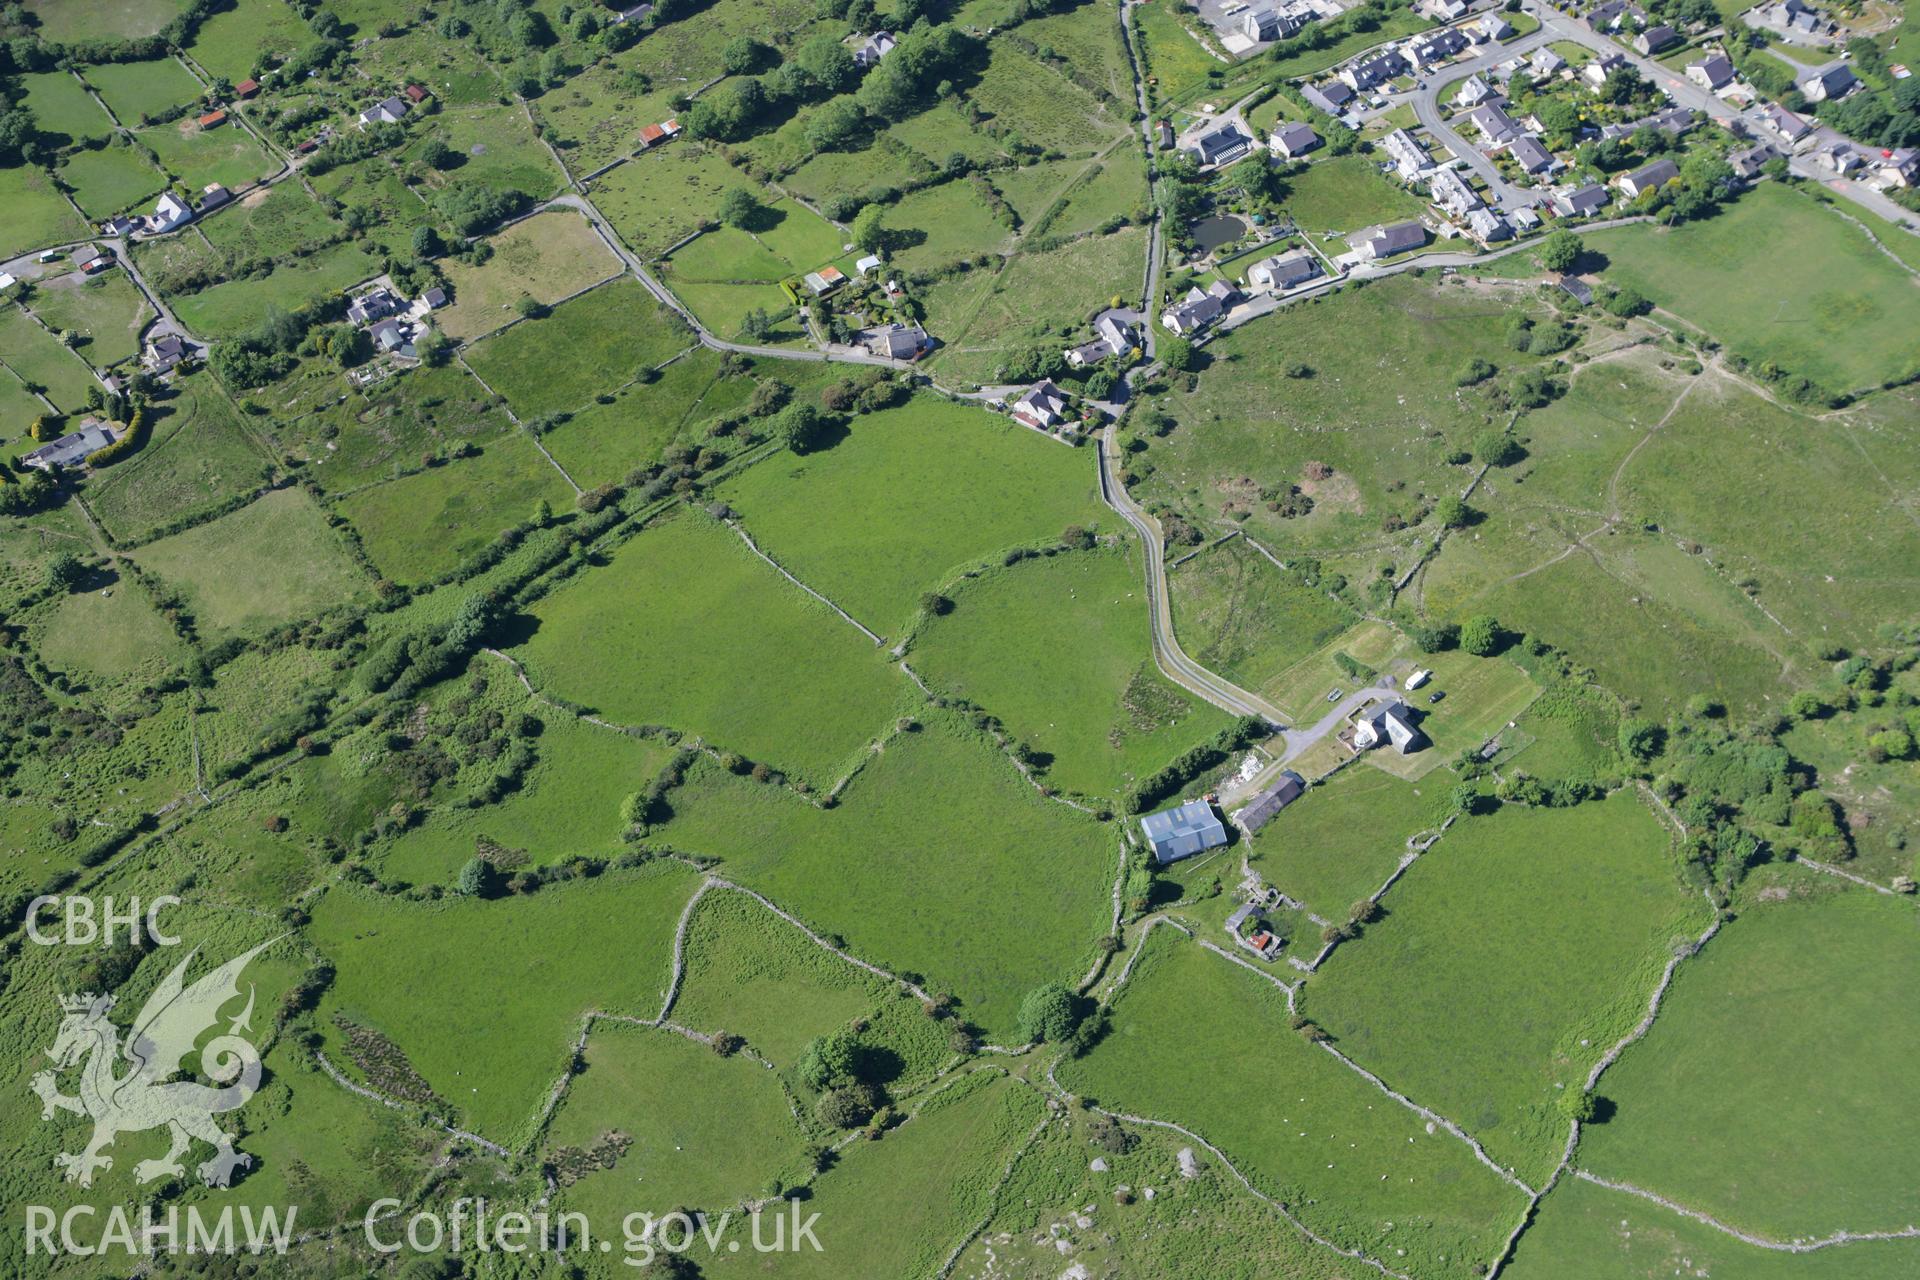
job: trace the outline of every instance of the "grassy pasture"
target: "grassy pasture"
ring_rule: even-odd
[[[65,197],[55,188],[47,171],[28,165],[0,168],[0,254],[9,257],[32,248],[77,240],[87,236],[89,228]]]
[[[203,130],[191,115],[176,122],[140,130],[135,136],[158,156],[162,165],[190,192],[198,194],[205,186],[216,183],[236,190],[277,172],[281,163],[270,157],[246,130],[231,122]]]
[[[1220,338],[1207,348],[1215,361],[1195,392],[1159,402],[1181,425],[1142,455],[1155,468],[1136,497],[1162,499],[1210,521],[1245,510],[1248,533],[1298,556],[1365,546],[1370,561],[1410,562],[1411,550],[1396,548],[1380,527],[1388,513],[1411,517],[1417,502],[1463,488],[1461,472],[1444,461],[1451,447],[1466,445],[1474,433],[1507,417],[1496,415],[1482,390],[1455,386],[1456,375],[1475,357],[1504,368],[1527,363],[1501,340],[1500,323],[1511,310],[1527,307],[1526,295],[1490,296],[1401,276],[1289,308]],[[1260,492],[1297,485],[1315,501],[1310,514],[1289,519],[1270,511]],[[1315,371],[1311,378],[1284,379],[1283,368],[1298,361]],[[1325,462],[1333,474],[1322,481],[1307,476],[1308,462]]]
[[[1224,65],[1214,58],[1185,27],[1172,0],[1150,0],[1133,11],[1133,20],[1143,45],[1141,52],[1146,72],[1152,83],[1150,103],[1181,98],[1206,84],[1210,72],[1223,69]]]
[[[666,281],[676,296],[708,330],[725,339],[744,341],[749,339],[743,328],[747,315],[756,310],[776,314],[791,307],[786,294],[773,283],[717,283],[688,281],[666,274]],[[797,321],[790,321],[758,341],[758,345],[792,345],[804,339]]]
[[[1358,620],[1350,607],[1292,573],[1280,569],[1239,538],[1206,550],[1168,574],[1176,627],[1184,646],[1198,661],[1248,688],[1264,689],[1292,667],[1330,642]]]
[[[1837,890],[1810,873],[1779,878],[1783,901],[1761,900],[1748,907],[1679,972],[1648,1038],[1629,1050],[1599,1086],[1618,1111],[1582,1141],[1581,1162],[1599,1174],[1646,1186],[1740,1227],[1781,1239],[1904,1227],[1916,1214],[1916,1122],[1899,1083],[1920,1045],[1920,1020],[1904,994],[1920,971],[1920,946],[1911,903],[1848,888]],[[1849,1066],[1834,1071],[1832,1054],[1844,1044]]]
[[[1268,881],[1330,920],[1346,920],[1350,905],[1375,892],[1407,853],[1406,839],[1437,826],[1448,807],[1444,782],[1423,787],[1375,770],[1349,767],[1312,789],[1257,833],[1249,851],[1254,867]]]
[[[1673,944],[1696,936],[1706,923],[1705,909],[1678,882],[1667,829],[1637,797],[1625,794],[1560,810],[1505,806],[1491,816],[1464,819],[1413,866],[1385,899],[1386,917],[1337,952],[1303,990],[1306,1011],[1331,1032],[1344,1050],[1395,1086],[1454,1119],[1533,1185],[1542,1183],[1558,1160],[1568,1125],[1554,1104],[1562,1088],[1580,1088],[1591,1065],[1636,1022]]]
[[[382,870],[388,877],[433,885],[449,883],[476,853],[480,839],[526,851],[526,865],[551,865],[579,856],[611,858],[620,852],[620,802],[658,772],[672,752],[663,745],[600,727],[520,697],[520,684],[501,665],[487,664],[477,669],[514,695],[508,714],[533,714],[541,723],[537,763],[516,792],[478,811],[447,807],[387,845]]]
[[[1801,193],[1773,184],[1762,184],[1711,219],[1669,231],[1637,227],[1593,234],[1588,245],[1609,258],[1608,279],[1635,287],[1662,306],[1719,338],[1729,349],[1759,363],[1767,360],[1838,392],[1870,387],[1915,371],[1913,348],[1895,336],[1920,326],[1920,282],[1886,258],[1868,235]],[[1767,256],[1767,270],[1752,270],[1758,245],[1793,243],[1794,254]]]
[[[1070,523],[1096,529],[1101,523],[1090,452],[1069,450],[979,409],[924,395],[904,406],[856,418],[845,440],[804,456],[777,453],[728,481],[721,492],[766,552],[877,631],[890,632],[912,620],[921,593],[945,587],[956,572],[1009,548],[1053,540]]]
[[[1113,1109],[1184,1123],[1221,1148],[1261,1189],[1281,1200],[1308,1226],[1342,1246],[1388,1256],[1423,1277],[1473,1277],[1516,1222],[1524,1198],[1474,1159],[1467,1146],[1443,1132],[1428,1135],[1424,1119],[1394,1103],[1359,1076],[1288,1029],[1285,996],[1259,977],[1158,929],[1113,1008],[1113,1030],[1087,1057],[1061,1064],[1060,1083]],[[1212,1072],[1204,1089],[1193,1087],[1195,1062],[1242,1065],[1240,1070]]]
[[[203,20],[187,52],[213,76],[223,77],[236,84],[259,69],[264,55],[289,55],[310,41],[311,34],[299,17],[278,0],[239,0]]]
[[[762,1194],[770,1175],[795,1175],[806,1135],[792,1114],[779,1080],[745,1055],[719,1059],[709,1047],[672,1032],[601,1021],[587,1039],[585,1071],[575,1079],[545,1135],[544,1148],[590,1149],[604,1133],[626,1133],[632,1143],[611,1168],[598,1169],[561,1191],[562,1209],[587,1213],[589,1221],[614,1223],[639,1206],[691,1205],[718,1211]]]
[[[1910,490],[1861,463],[1860,428],[1840,420],[1817,420],[1780,408],[1728,381],[1696,390],[1622,474],[1621,500],[1635,515],[1644,510],[1676,535],[1702,543],[1726,575],[1757,579],[1760,600],[1799,635],[1819,634],[1849,645],[1867,642],[1876,626],[1899,615],[1894,599],[1909,599],[1920,586],[1920,528],[1912,517]],[[1744,460],[1738,502],[1712,484],[1731,452]],[[1920,434],[1880,431],[1888,452],[1920,453]],[[1755,509],[1774,513],[1765,521],[1752,518]]]
[[[293,262],[283,262],[263,279],[228,280],[198,292],[169,299],[182,321],[195,333],[212,338],[231,337],[257,328],[272,308],[291,311],[332,296],[378,272],[380,259],[369,256],[369,242],[347,241]]]
[[[0,304],[0,359],[28,385],[42,388],[46,396],[66,414],[76,414],[85,410],[88,389],[98,385],[84,360],[67,348],[18,305]]]
[[[691,342],[684,323],[660,306],[637,280],[623,279],[596,289],[555,309],[546,317],[520,323],[473,346],[464,354],[469,365],[524,418],[580,408],[598,391],[611,390],[680,351]]]
[[[39,284],[30,307],[47,327],[57,330],[72,330],[85,336],[87,341],[76,349],[90,364],[102,369],[135,356],[139,350],[139,335],[155,314],[124,271],[115,270],[90,279],[75,272]]]
[[[28,0],[24,7],[37,18],[39,34],[46,40],[59,43],[79,39],[97,38],[103,31],[128,36],[148,36],[158,32],[179,13],[183,6],[176,0]]]
[[[178,380],[179,396],[166,404],[167,413],[156,421],[148,444],[132,456],[112,464],[89,480],[88,501],[97,518],[117,539],[135,539],[196,510],[208,508],[252,490],[263,480],[266,460],[209,372]]]
[[[116,679],[140,672],[156,676],[185,661],[187,650],[170,626],[135,586],[116,577],[108,585],[65,596],[51,612],[35,643],[42,660],[55,669]]]
[[[999,248],[1008,238],[1011,230],[996,217],[970,180],[960,179],[921,189],[907,196],[886,210],[882,221],[887,228],[905,236],[906,243],[891,252],[892,262],[903,271],[922,270]]]
[[[834,1280],[893,1280],[902,1276],[932,1274],[993,1207],[992,1188],[1015,1151],[1046,1113],[1039,1091],[984,1070],[930,1099],[918,1113],[880,1143],[855,1143],[832,1170],[816,1179],[801,1211],[821,1214],[815,1230],[822,1248],[764,1255],[767,1272],[785,1280],[818,1277]],[[743,1237],[748,1229],[735,1218],[734,1233]]]
[[[23,74],[18,79],[24,94],[24,104],[33,113],[35,126],[42,134],[78,141],[108,137],[112,132],[112,121],[81,83],[69,72],[62,70]]]
[[[548,305],[619,273],[621,264],[583,216],[569,210],[554,210],[523,220],[489,238],[494,255],[481,267],[450,260],[444,267],[455,294],[453,304],[436,315],[435,323],[454,338],[474,338],[518,318],[513,306],[523,296]]]
[[[428,170],[420,188],[428,196],[455,183],[481,184],[496,190],[516,190],[539,202],[556,195],[564,185],[563,176],[520,108],[492,103],[477,107],[448,107],[433,117],[430,128],[417,131],[421,139],[408,148],[402,158],[415,157],[426,145],[425,139],[434,138],[448,145],[460,158],[458,165],[446,174]]]
[[[1039,796],[987,739],[945,717],[929,715],[922,731],[898,736],[852,780],[833,809],[822,811],[784,789],[758,784],[702,763],[669,799],[675,815],[657,834],[668,847],[723,857],[727,875],[760,890],[816,928],[843,935],[854,953],[895,970],[923,972],[932,986],[958,995],[962,1013],[1003,1043],[1017,1040],[1013,1014],[1022,995],[1045,980],[1071,980],[1090,962],[1092,941],[1109,927],[1109,891],[1116,868],[1110,829],[1084,814]]]
[[[784,1069],[793,1066],[810,1040],[844,1026],[891,996],[893,986],[818,946],[800,931],[743,894],[715,890],[702,899],[687,932],[685,977],[672,1014],[676,1022],[704,1031],[727,1030],[744,1037],[755,1051]]]
[[[615,550],[607,567],[581,577],[534,607],[540,627],[520,650],[538,687],[596,706],[603,716],[625,723],[666,723],[820,784],[830,781],[861,746],[886,728],[906,681],[889,672],[869,641],[751,555],[730,530],[690,513],[647,530]]]
[[[1143,582],[1133,542],[1115,548],[1066,553],[992,570],[954,591],[955,611],[925,627],[910,656],[914,667],[934,688],[969,700],[1003,720],[1009,733],[1051,758],[1046,776],[1063,789],[1091,796],[1112,795],[1153,772],[1227,723],[1224,714],[1160,677],[1150,658]]]
[[[423,455],[437,455],[466,441],[486,448],[514,429],[503,410],[474,377],[454,364],[437,368],[423,366],[364,388],[352,388],[341,400],[339,372],[328,363],[315,360],[275,386],[275,395],[289,394],[260,425],[278,449],[309,462],[308,477],[329,492],[340,493],[395,476],[399,470],[418,466]]]
[[[894,148],[881,143],[858,151],[820,153],[808,159],[783,180],[783,185],[800,196],[818,202],[846,192],[862,192],[879,187],[895,187],[930,174],[930,160],[915,150]],[[715,189],[711,200],[716,201],[723,185]]]
[[[137,562],[187,594],[204,634],[223,635],[249,631],[300,618],[365,595],[364,579],[325,522],[324,515],[303,490],[283,488],[236,512],[141,548],[134,556]]]
[[[1304,173],[1289,179],[1285,208],[1302,230],[1310,234],[1330,230],[1348,233],[1374,224],[1417,218],[1425,207],[1424,202],[1378,171],[1373,157],[1351,154],[1331,157],[1309,165]]]
[[[93,150],[76,151],[63,160],[57,171],[61,180],[72,188],[75,201],[91,218],[99,219],[126,211],[154,197],[168,185],[165,176],[152,166],[143,154],[124,144]]]
[[[1394,673],[1403,681],[1415,666],[1433,671],[1433,678],[1410,700],[1417,711],[1419,726],[1433,744],[1407,757],[1388,751],[1370,751],[1367,763],[1402,777],[1420,778],[1471,748],[1480,747],[1525,710],[1538,694],[1538,688],[1521,668],[1504,658],[1479,658],[1456,649],[1430,655],[1407,651],[1412,646],[1403,646],[1404,656],[1395,662]],[[1445,691],[1446,698],[1436,705],[1427,700],[1434,691]]]
[[[1543,1201],[1537,1219],[1520,1239],[1511,1265],[1502,1272],[1516,1280],[1635,1280],[1652,1275],[1707,1273],[1713,1276],[1738,1276],[1745,1280],[1892,1280],[1912,1274],[1920,1264],[1920,1247],[1910,1240],[1857,1244],[1797,1254],[1758,1249],[1643,1199],[1568,1177]]]
[[[1144,162],[1129,141],[1110,151],[1099,163],[1098,171],[1071,189],[1065,207],[1047,229],[1049,234],[1073,236],[1097,229],[1117,215],[1129,215],[1145,206],[1147,186]]]
[[[730,187],[744,184],[742,176],[717,154],[691,142],[677,141],[672,145],[641,156],[592,181],[589,188],[593,201],[625,243],[642,258],[653,258],[698,229],[700,221],[715,217],[721,195]]]
[[[516,432],[499,435],[484,444],[478,457],[459,459],[352,492],[340,501],[340,509],[359,531],[369,556],[385,577],[404,583],[421,583],[453,568],[489,543],[503,529],[527,519],[542,499],[558,512],[569,507],[573,493],[528,437]]]
[[[144,124],[149,117],[164,114],[200,98],[205,91],[204,86],[183,64],[170,57],[145,62],[107,63],[82,68],[81,73],[123,125],[130,128]]]
[[[330,1016],[339,1013],[383,1033],[400,1048],[434,1091],[484,1134],[506,1144],[519,1139],[563,1067],[582,1014],[590,1009],[649,1017],[657,1015],[669,975],[669,955],[675,920],[695,884],[692,874],[669,863],[546,888],[529,897],[482,900],[454,897],[427,905],[338,888],[315,903],[309,938],[337,964],[338,978],[322,1006],[330,1053],[344,1068],[346,1056]]]
[[[1370,619],[1355,623],[1308,656],[1275,675],[1262,689],[1278,708],[1297,721],[1313,722],[1330,709],[1331,693],[1351,690],[1356,682],[1334,660],[1341,652],[1379,671],[1406,643],[1400,633],[1387,623]]]
[[[661,369],[658,380],[631,384],[611,394],[611,403],[587,405],[542,437],[545,447],[579,484],[587,487],[624,477],[636,467],[657,460],[663,449],[691,424],[738,407],[751,393],[751,379],[720,377],[721,356],[700,346]]]

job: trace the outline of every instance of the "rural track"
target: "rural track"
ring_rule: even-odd
[[[1118,476],[1114,443],[1117,429],[1112,423],[1095,441],[1101,498],[1131,526],[1142,542],[1150,630],[1154,660],[1162,673],[1186,690],[1233,715],[1256,717],[1277,730],[1287,728],[1287,719],[1274,705],[1208,670],[1185,653],[1175,634],[1165,574],[1163,535],[1156,521],[1128,495]]]

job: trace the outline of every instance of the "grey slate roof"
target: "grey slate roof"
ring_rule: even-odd
[[[1225,828],[1206,800],[1194,800],[1176,807],[1145,816],[1140,821],[1141,830],[1153,851],[1157,861],[1164,865],[1225,844],[1228,840]]]
[[[1259,830],[1281,810],[1305,792],[1306,780],[1294,770],[1285,770],[1275,783],[1265,789],[1250,803],[1234,814],[1235,820],[1250,834]]]

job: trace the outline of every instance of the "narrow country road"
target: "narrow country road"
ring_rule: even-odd
[[[1125,519],[1142,540],[1150,631],[1154,658],[1161,672],[1186,690],[1236,716],[1255,716],[1277,729],[1285,728],[1286,717],[1269,702],[1209,671],[1186,655],[1175,636],[1170,600],[1166,584],[1162,532],[1156,520],[1130,498],[1119,479],[1115,439],[1118,428],[1111,423],[1096,441],[1102,499]]]

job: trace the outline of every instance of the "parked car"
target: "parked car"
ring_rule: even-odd
[[[1438,703],[1446,696],[1444,691],[1437,690],[1430,694],[1428,701],[1431,704]]]

